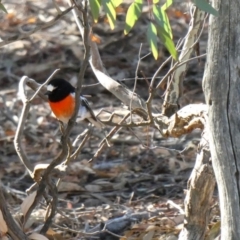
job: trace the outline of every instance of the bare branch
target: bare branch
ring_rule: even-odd
[[[4,219],[7,224],[8,229],[8,233],[11,237],[14,240],[25,240],[29,239],[27,237],[19,226],[15,221],[12,216],[7,207],[7,203],[5,199],[4,195],[2,191],[2,185],[0,181],[0,209],[2,213]]]
[[[199,145],[199,152],[198,152],[195,165],[188,182],[187,193],[185,199],[185,221],[184,226],[179,236],[179,240],[191,239],[198,240],[203,239],[206,231],[209,219],[209,212],[213,193],[215,185],[215,179],[213,169],[211,165],[210,158],[210,153],[208,140],[209,138],[207,130],[205,129],[202,135],[201,141]]]
[[[106,146],[108,146],[108,143],[111,139],[121,128],[121,126],[115,126],[109,133],[106,137],[106,139],[105,139],[100,143],[100,147],[99,148],[94,155],[89,161],[91,161],[95,159],[96,159]],[[130,115],[130,113],[128,113],[120,122],[119,124],[122,124]]]
[[[26,82],[28,77],[25,76],[21,78],[19,85],[19,94],[23,103],[23,107],[17,128],[14,140],[14,145],[17,153],[21,161],[25,167],[28,171],[30,175],[32,177],[33,167],[28,158],[25,152],[22,147],[21,143],[21,139],[22,137],[25,124],[28,113],[30,109],[30,103],[27,97],[25,88]]]
[[[134,94],[136,90],[137,83],[138,77],[138,72],[141,60],[141,54],[142,46],[142,42],[140,45],[138,57],[138,61],[137,66],[135,72],[135,78],[134,85],[132,93],[132,97],[130,101],[130,105],[129,105],[131,116],[130,114],[131,118],[131,122],[132,120],[132,102]]]
[[[171,81],[171,83],[169,83],[163,105],[162,113],[165,115],[170,117],[173,114],[177,111],[178,107],[178,100],[182,95],[183,81],[187,67],[186,63],[182,65],[181,64],[181,68],[180,65],[173,74]],[[195,45],[198,41],[198,40],[201,35],[203,27],[204,20],[206,13],[195,6],[192,5],[193,11],[193,12],[187,36],[185,37],[185,41],[183,47],[183,48],[179,57],[179,61],[180,63],[189,59]]]
[[[62,12],[57,3],[56,0],[52,0],[53,3],[59,15],[63,14],[62,13]]]
[[[145,102],[135,93],[133,93],[127,88],[116,81],[107,75],[102,63],[96,43],[94,42],[89,38],[88,42],[89,41],[91,52],[90,64],[94,73],[101,84],[104,87],[119,99],[127,106],[129,106],[132,98],[132,107],[133,109],[138,108],[144,109],[146,111],[147,110]],[[77,25],[82,36],[84,36],[84,28],[83,24],[79,20],[76,7],[72,10],[72,11]],[[69,0],[69,4],[71,5],[71,1]]]
[[[60,69],[56,69],[50,76],[37,90],[29,101],[31,102],[40,92],[41,90],[42,92],[42,88],[43,89],[45,85],[47,85],[50,81]]]
[[[64,161],[67,163],[71,158],[71,144],[69,139],[69,135],[75,123],[78,114],[80,102],[80,94],[85,72],[88,62],[90,52],[88,44],[88,40],[89,30],[87,26],[84,30],[84,41],[85,51],[83,64],[82,64],[77,85],[75,98],[76,102],[74,113],[68,123],[66,129],[61,125],[62,136],[61,139],[62,147],[62,151],[59,156],[54,159],[45,171],[39,186],[36,197],[32,205],[26,215],[27,219],[39,201],[47,185],[51,189],[50,193],[52,197],[52,201],[48,207],[51,208],[51,213],[48,218],[44,226],[41,231],[42,235],[46,232],[51,223],[52,219],[55,215],[57,203],[57,189],[51,185],[49,178],[50,174],[56,166],[62,163],[65,157],[68,159]],[[82,16],[78,16],[82,19],[85,26],[88,25],[87,1],[85,1],[85,5],[84,9],[80,8]],[[39,88],[39,93],[41,90]]]
[[[79,145],[75,152],[71,155],[71,159],[76,159],[83,147],[89,138],[91,134],[91,129],[87,129],[85,133],[84,134],[84,138],[80,144]],[[74,142],[76,142],[79,140],[77,138]],[[63,163],[67,165],[69,163],[67,162]],[[80,136],[76,137],[78,138]],[[77,143],[73,144],[76,145],[76,144]]]

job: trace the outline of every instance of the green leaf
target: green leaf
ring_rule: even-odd
[[[111,0],[112,3],[115,8],[119,6],[122,2],[124,0]]]
[[[152,23],[150,23],[147,30],[147,38],[153,55],[155,59],[156,61],[158,57],[157,38],[157,30],[156,26]]]
[[[6,13],[8,13],[6,9],[2,3],[0,1],[0,9]]]
[[[175,60],[177,60],[178,56],[177,49],[176,51],[175,45],[173,41],[169,35],[165,30],[165,29],[160,26],[157,26],[157,31],[158,35],[163,43],[164,45],[170,53]]]
[[[171,25],[170,25],[168,17],[164,9],[163,11],[163,8],[160,8],[156,5],[154,5],[153,8],[153,14],[156,21],[158,25],[159,25],[164,28],[164,30],[168,33],[171,38],[172,38],[172,32]]]
[[[161,7],[163,11],[164,10],[165,12],[166,9],[172,5],[173,1],[174,0],[167,0],[165,4]]]
[[[91,11],[93,16],[94,22],[97,22],[98,21],[99,13],[101,5],[101,0],[89,0]]]
[[[116,20],[116,12],[111,0],[103,0],[103,2],[102,2],[104,10],[106,13],[109,23],[111,29],[114,29],[115,24]]]
[[[160,0],[153,0],[153,4],[157,4]]]
[[[130,6],[128,9],[126,16],[126,21],[124,31],[125,36],[127,34],[128,34],[137,21],[142,11],[143,1],[144,0],[135,0]]]
[[[218,11],[211,6],[206,0],[194,0],[195,5],[201,10],[211,14],[215,16],[218,16]]]

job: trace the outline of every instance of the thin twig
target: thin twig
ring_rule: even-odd
[[[182,62],[178,62],[174,64],[174,65],[168,72],[161,80],[157,86],[156,85],[156,89],[160,88],[161,86],[169,76],[172,73],[179,67],[193,60],[206,56],[206,53],[192,58],[190,58]]]
[[[103,151],[104,147],[108,145],[108,143],[113,136],[121,129],[121,126],[115,126],[109,133],[106,137],[106,139],[105,139],[100,143],[100,147],[99,148],[94,155],[89,161],[89,162],[97,158],[102,151]],[[119,124],[122,124],[130,115],[130,113],[126,114],[124,118],[121,120]]]
[[[52,0],[53,3],[59,15],[63,14],[62,13],[62,12],[57,3],[56,4],[56,0]]]
[[[23,149],[21,142],[22,137],[26,119],[29,111],[30,109],[30,102],[29,102],[26,94],[25,85],[28,77],[25,76],[20,79],[19,88],[19,94],[21,99],[23,103],[23,108],[20,116],[19,121],[16,132],[14,140],[14,145],[17,153],[21,161],[25,167],[28,171],[30,175],[31,177],[32,175],[33,169],[34,169],[27,156],[24,150]]]
[[[138,77],[138,72],[141,60],[141,54],[142,46],[142,42],[140,45],[138,56],[138,61],[137,66],[135,72],[135,78],[134,85],[132,93],[132,96],[130,100],[130,117],[132,123],[132,102],[133,96],[136,90],[137,83]]]
[[[31,207],[27,214],[29,214],[30,210],[32,211],[32,206],[37,204],[46,186],[46,184],[51,188],[48,183],[48,178],[50,173],[51,173],[55,166],[59,165],[63,160],[66,155],[67,155],[67,160],[70,159],[71,151],[71,144],[69,139],[69,135],[76,121],[80,105],[80,97],[81,89],[84,78],[85,71],[87,67],[89,57],[90,53],[90,49],[88,43],[89,29],[90,28],[86,27],[84,29],[84,43],[85,51],[84,58],[79,75],[78,80],[75,97],[75,101],[76,103],[73,115],[69,121],[67,126],[66,129],[62,129],[63,133],[61,140],[63,148],[61,153],[60,156],[53,160],[52,162],[45,171],[39,186],[39,190],[37,191],[37,195],[34,202]],[[51,214],[48,219],[48,224],[46,225],[50,226],[52,219],[53,218],[55,214],[55,210],[57,203],[58,199],[54,196],[55,191],[51,191],[54,202],[54,205],[51,205]],[[84,26],[89,26],[88,25],[88,16],[87,1],[85,1],[85,5],[84,9],[80,9],[81,11]],[[41,231],[43,234],[47,230],[45,226]]]
[[[85,134],[84,138],[76,150],[71,156],[70,159],[76,159],[76,158],[79,154],[85,144],[89,138],[91,134],[91,129],[89,129],[85,132],[84,136]],[[67,163],[68,162],[64,163],[67,164]]]
[[[52,78],[56,75],[56,73],[60,71],[60,69],[56,69],[49,77],[37,90],[34,94],[29,101],[31,101],[29,102],[33,101],[34,98],[38,95],[45,85],[49,83]]]
[[[50,214],[47,214],[47,219],[45,221],[44,225],[41,230],[40,232],[41,234],[45,234],[49,228],[51,224],[52,220],[54,217],[57,209],[58,197],[58,191],[56,186],[52,181],[49,175],[48,181],[48,185],[50,192],[52,198],[49,204],[48,205],[48,209],[50,209],[51,207]]]

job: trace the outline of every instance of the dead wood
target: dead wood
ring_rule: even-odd
[[[167,116],[172,116],[178,109],[178,103],[179,99],[183,94],[183,82],[187,69],[188,63],[186,63],[177,68],[174,72],[170,78],[171,80],[169,81],[164,101],[163,106],[162,113]],[[191,15],[191,20],[189,26],[188,32],[185,39],[179,58],[180,63],[185,61],[189,59],[191,55],[194,50],[195,45],[197,44],[202,32],[202,28],[204,24],[204,20],[206,13],[195,6],[191,5],[190,9]]]
[[[209,137],[206,129],[202,134],[202,138],[200,143],[195,165],[190,178],[188,184],[185,201],[185,216],[184,227],[181,232],[179,236],[179,240],[200,240],[204,239],[204,238],[209,220],[209,212],[211,204],[212,198],[213,193],[215,185],[215,179],[210,159],[210,152],[208,140]]]
[[[213,166],[218,186],[221,215],[221,240],[236,240],[240,239],[240,222],[239,218],[240,214],[240,150],[239,146],[240,138],[239,118],[240,114],[240,96],[239,92],[240,80],[239,74],[240,54],[240,29],[239,25],[240,19],[239,9],[240,9],[239,1],[235,0],[234,1],[214,0],[212,2],[214,8],[219,9],[218,17],[211,16],[209,22],[208,54],[203,84],[205,94],[206,102],[208,106],[209,124],[209,142],[211,151]],[[229,10],[226,15],[226,9]]]
[[[8,234],[10,235],[13,240],[25,240],[29,239],[27,237],[19,226],[15,221],[7,206],[7,203],[3,194],[1,183],[0,181],[0,209],[2,213],[4,219],[7,225],[8,230]]]

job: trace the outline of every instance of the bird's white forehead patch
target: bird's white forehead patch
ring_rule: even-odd
[[[47,87],[47,91],[51,92],[55,89],[57,88],[52,85],[50,83]]]

